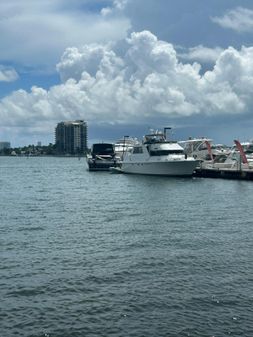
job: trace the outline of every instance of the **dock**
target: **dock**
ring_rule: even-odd
[[[222,169],[218,168],[197,168],[194,172],[194,177],[213,178],[233,179],[238,180],[253,180],[253,169],[247,169],[239,170],[226,168]]]

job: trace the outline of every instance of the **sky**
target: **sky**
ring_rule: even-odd
[[[210,137],[217,143],[232,145],[234,139],[245,141],[253,138],[253,0],[212,0],[208,1],[198,0],[42,0],[1,0],[0,8],[0,141],[10,141],[13,147],[34,144],[41,140],[42,144],[54,143],[54,130],[57,122],[80,119],[87,121],[89,143],[106,140],[114,141],[126,135],[141,137],[151,129],[162,129],[165,125],[174,128],[171,137],[181,140],[191,137]]]

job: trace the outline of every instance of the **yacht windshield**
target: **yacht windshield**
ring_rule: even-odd
[[[133,154],[138,154],[143,153],[143,150],[141,146],[137,146],[133,148]]]
[[[144,138],[144,144],[159,143],[164,142],[166,141],[164,135],[165,134],[157,133],[155,134],[146,135]]]

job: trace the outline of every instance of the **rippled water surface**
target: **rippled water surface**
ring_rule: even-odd
[[[191,336],[210,337],[235,336],[253,337],[253,182],[208,179],[144,177],[87,171],[84,159],[70,158],[16,158],[0,157],[0,336],[7,337],[78,337],[158,337]]]

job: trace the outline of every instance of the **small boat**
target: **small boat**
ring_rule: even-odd
[[[246,180],[253,180],[253,162],[248,160],[246,154],[242,145],[238,140],[234,140],[235,146],[231,152],[228,156],[224,156],[220,155],[221,156],[212,157],[212,161],[204,161],[200,163],[200,167],[196,168],[194,175],[198,177],[213,178],[233,179]]]
[[[248,162],[251,165],[253,165],[253,140],[249,140],[251,141],[240,142],[243,152],[244,152]],[[232,147],[232,151],[230,152],[234,152],[239,151],[238,148],[238,144],[234,143],[236,144]]]
[[[148,175],[179,176],[192,176],[194,171],[197,166],[199,161],[190,156],[186,155],[183,148],[175,141],[167,140],[166,135],[166,130],[171,128],[164,128],[164,132],[154,131],[147,135],[146,135],[141,143],[134,145],[133,149],[125,154],[120,166],[122,172],[125,173]]]
[[[206,138],[207,137],[197,138],[191,138],[191,137],[187,140],[178,142],[184,149],[184,151],[186,154],[202,161],[210,160],[211,159],[210,155],[210,151],[211,149],[213,158],[217,156],[223,155],[225,156],[229,154],[230,152],[230,148],[223,144],[214,144],[212,139]]]
[[[89,171],[108,171],[112,167],[116,167],[117,165],[117,161],[114,149],[114,145],[110,143],[96,143],[92,145],[91,149],[91,153],[87,155],[87,162]]]
[[[235,145],[232,148],[232,149],[228,155],[226,154],[222,154],[214,156],[212,154],[211,150],[209,150],[211,159],[210,161],[203,161],[200,166],[201,169],[228,170],[239,171],[248,170],[252,170],[253,168],[253,161],[251,160],[251,156],[250,151],[246,152],[245,149],[249,149],[246,147],[244,143],[240,143],[238,140],[234,140]]]

